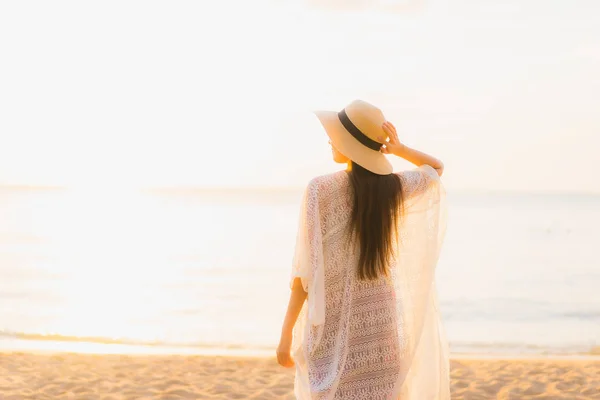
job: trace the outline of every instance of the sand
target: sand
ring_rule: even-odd
[[[293,382],[294,370],[279,367],[272,358],[154,355],[99,355],[64,353],[53,354],[17,353],[0,353],[0,399],[60,399],[250,399],[293,399]],[[600,360],[576,360],[542,359],[534,360],[452,359],[452,399],[474,400],[479,399],[600,399]]]

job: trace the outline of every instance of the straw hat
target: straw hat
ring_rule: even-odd
[[[381,137],[387,140],[387,135],[383,130],[382,125],[386,120],[381,110],[365,101],[355,100],[339,112],[331,111],[315,111],[316,115],[325,129],[334,147],[341,153],[362,167],[378,175],[387,175],[393,173],[393,168],[387,158],[380,150],[382,144],[377,137]]]

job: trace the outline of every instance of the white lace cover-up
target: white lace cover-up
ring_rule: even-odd
[[[314,178],[308,185],[304,194],[290,284],[299,276],[308,296],[294,328],[292,355],[296,361],[295,394],[298,400],[450,400],[448,347],[441,323],[435,284],[435,270],[446,228],[445,192],[436,171],[430,165],[397,173],[403,185],[403,211],[398,229],[399,241],[389,278],[382,277],[374,281],[359,281],[355,274],[358,262],[358,252],[347,245],[347,230],[352,208],[351,185],[347,173],[342,171]]]

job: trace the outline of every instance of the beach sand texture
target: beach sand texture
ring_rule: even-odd
[[[116,399],[294,399],[293,386],[294,370],[279,367],[273,358],[193,356],[174,355],[164,356],[148,355],[99,355],[64,353],[50,354],[18,353],[2,353],[0,357],[0,399],[100,399],[107,400]],[[576,360],[544,359],[534,360],[452,359],[452,398],[469,400],[488,399],[600,399],[600,360]]]

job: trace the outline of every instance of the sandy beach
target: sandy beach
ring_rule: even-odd
[[[293,369],[283,369],[271,358],[153,355],[100,355],[65,353],[50,354],[20,353],[0,353],[0,399],[101,399],[105,400],[134,399],[293,399]],[[473,359],[452,359],[452,398],[469,400],[484,399],[600,399],[600,360],[572,360],[550,359],[525,360]]]

